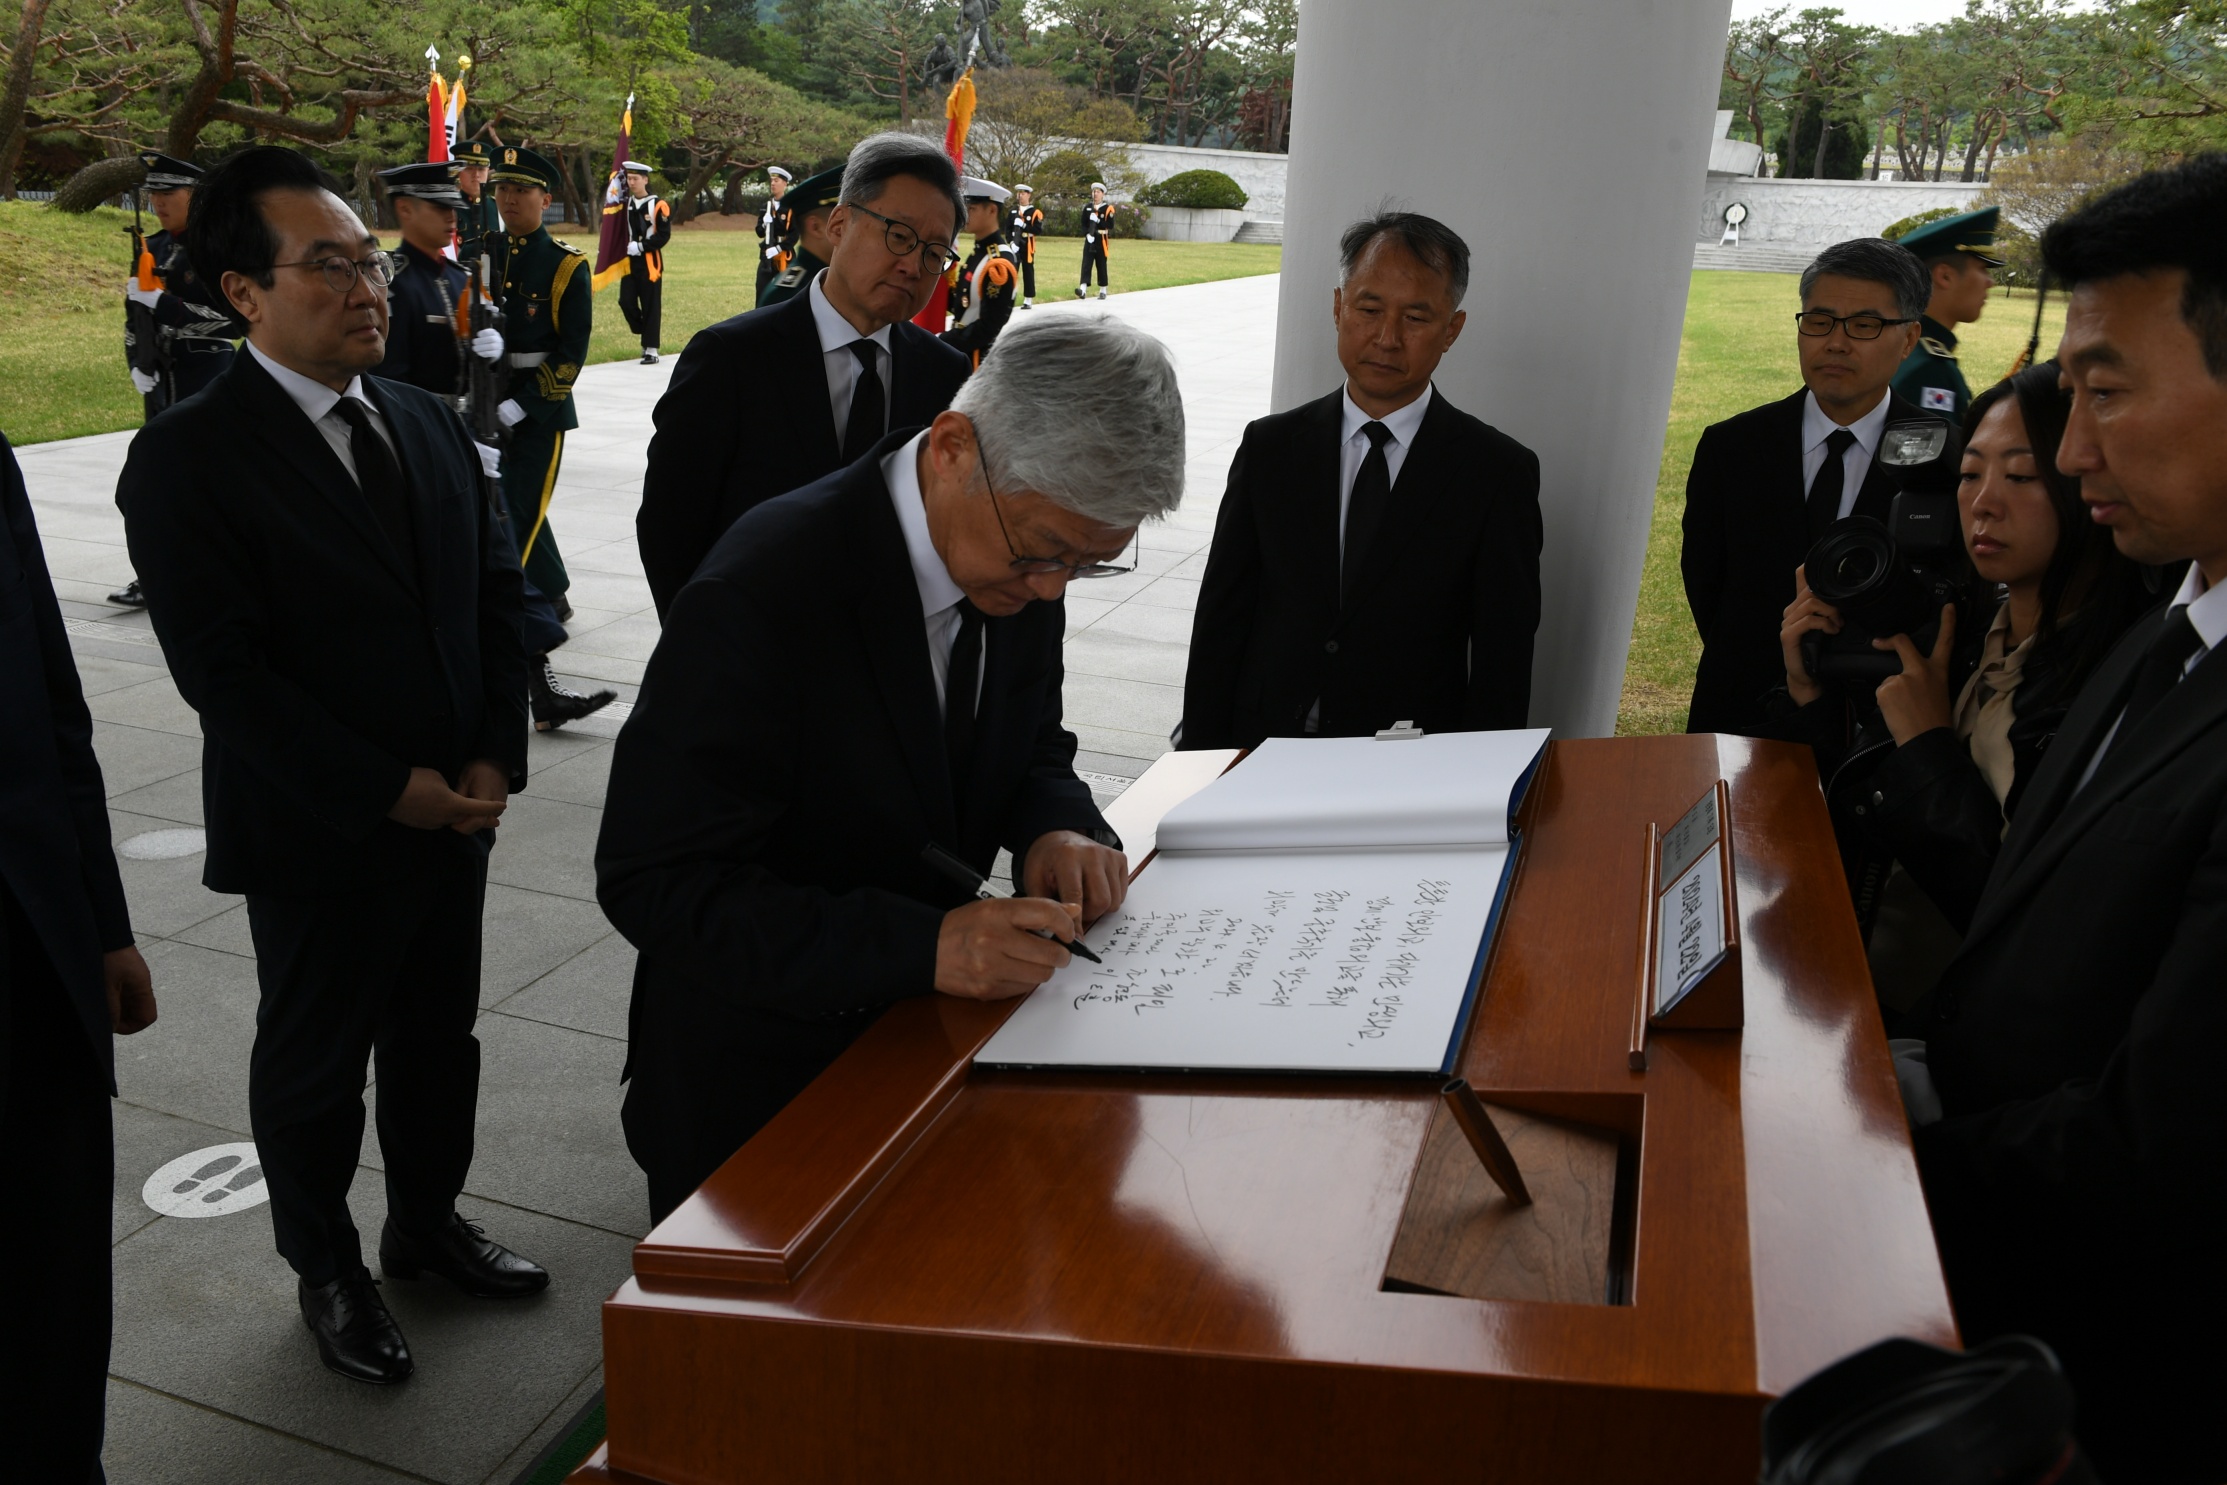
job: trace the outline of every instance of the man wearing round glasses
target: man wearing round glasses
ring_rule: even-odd
[[[176,687],[198,714],[204,740],[208,888],[245,895],[261,995],[249,1071],[249,1113],[280,1252],[298,1274],[298,1306],[327,1368],[363,1383],[400,1383],[414,1368],[408,1348],[369,1276],[347,1198],[361,1154],[367,1064],[375,1057],[387,1216],[378,1251],[389,1279],[438,1276],[475,1297],[523,1296],[546,1287],[547,1273],[485,1237],[454,1209],[471,1163],[478,1069],[475,1038],[483,897],[494,828],[526,773],[527,671],[520,635],[522,581],[515,552],[483,493],[481,461],[455,409],[429,391],[370,375],[387,347],[391,262],[321,170],[294,151],[254,146],[219,164],[203,182],[187,241],[194,263],[247,325],[247,349],[215,385],[155,420],[135,438],[117,489],[128,541]],[[300,623],[298,594],[306,588],[328,599],[328,621]]]
[[[1128,865],[1073,767],[1077,738],[1062,725],[1064,594],[1072,580],[1133,570],[1137,527],[1176,508],[1183,484],[1184,408],[1165,347],[1123,322],[1058,315],[1008,328],[981,369],[927,428],[900,426],[853,464],[747,513],[730,528],[677,597],[614,757],[597,862],[599,899],[612,922],[639,950],[624,1123],[660,1220],[896,1000],[933,993],[993,1001],[1025,994],[1069,961],[1065,943],[1124,898]],[[978,901],[962,875],[989,875],[1001,848],[1011,852],[1019,898]]]
[[[1706,429],[1697,445],[1687,486],[1681,561],[1689,606],[1704,644],[1689,712],[1688,731],[1767,736],[1765,698],[1785,678],[1778,629],[1796,594],[1796,573],[1812,541],[1836,520],[1854,513],[1885,521],[1896,487],[1873,459],[1886,425],[1920,413],[1889,390],[1897,369],[1915,345],[1932,285],[1924,265],[1907,249],[1883,239],[1862,237],[1827,247],[1800,277],[1800,310],[1791,310],[1804,389]]]
[[[688,344],[656,411],[636,535],[644,568],[660,617],[720,537],[742,512],[857,460],[893,429],[925,425],[948,406],[969,371],[965,357],[910,320],[924,309],[940,277],[958,258],[952,244],[967,219],[956,170],[937,145],[919,136],[892,132],[870,136],[851,150],[827,218],[828,265],[790,297],[770,302],[798,268],[778,279],[766,305],[703,330]],[[799,215],[808,221],[833,184],[816,176],[789,193]],[[765,430],[780,434],[769,448]]]

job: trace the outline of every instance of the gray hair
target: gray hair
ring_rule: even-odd
[[[1182,496],[1186,458],[1185,417],[1181,393],[1167,349],[1160,341],[1116,317],[1063,314],[1038,317],[1004,329],[979,369],[964,383],[951,406],[972,422],[988,472],[1001,491],[1029,490],[1076,514],[1116,527],[1134,526],[1176,510]]]
[[[1454,305],[1458,309],[1469,285],[1471,253],[1465,241],[1446,224],[1421,214],[1395,209],[1388,201],[1372,215],[1350,225],[1341,236],[1339,285],[1342,289],[1364,252],[1379,239],[1388,237],[1428,268],[1446,278]]]
[[[1804,269],[1799,282],[1800,299],[1806,306],[1815,280],[1827,274],[1882,284],[1892,290],[1900,316],[1914,320],[1925,314],[1932,292],[1931,272],[1911,250],[1884,238],[1870,237],[1847,240],[1827,247]]]
[[[846,160],[837,202],[841,206],[866,206],[879,199],[892,179],[905,175],[922,181],[950,199],[954,215],[954,232],[963,229],[967,216],[965,202],[959,190],[959,173],[939,144],[916,134],[888,131],[867,136],[854,146]]]

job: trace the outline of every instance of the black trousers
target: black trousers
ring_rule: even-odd
[[[486,858],[476,843],[427,839],[422,864],[407,881],[334,896],[247,895],[261,993],[248,1083],[252,1130],[269,1186],[277,1249],[312,1286],[363,1270],[361,1243],[346,1202],[361,1148],[367,1059],[375,1064],[379,1145],[386,1165],[387,1214],[399,1229],[425,1234],[447,1221],[472,1161],[479,1051],[472,1029],[477,1011]]]
[[[1091,241],[1084,245],[1080,283],[1086,287],[1090,281],[1093,263],[1097,270],[1097,280],[1100,287],[1107,287],[1107,254],[1103,241]]]
[[[0,1142],[32,1171],[36,1199],[0,1227],[0,1262],[15,1282],[8,1300],[7,1344],[0,1347],[0,1393],[6,1414],[22,1423],[9,1431],[9,1478],[72,1485],[106,1480],[100,1464],[112,1319],[110,1242],[114,1164],[108,1079],[36,932],[4,882],[0,882]]]
[[[662,282],[651,280],[640,259],[634,259],[620,285],[619,304],[627,323],[646,350],[659,346]]]
[[[1034,270],[1034,239],[1024,239],[1022,257],[1023,297],[1032,300],[1036,292]]]
[[[765,257],[761,251],[755,278],[754,307],[763,303],[767,289],[779,270],[774,259]]]

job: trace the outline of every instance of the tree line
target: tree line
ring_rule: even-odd
[[[559,165],[567,214],[583,221],[599,201],[624,100],[633,96],[633,155],[657,163],[684,219],[704,203],[742,210],[773,162],[800,174],[830,164],[871,129],[942,118],[945,83],[926,75],[938,39],[965,46],[958,0],[507,0],[501,5],[434,0],[399,7],[376,0],[23,0],[14,33],[0,30],[0,197],[26,189],[58,189],[57,205],[84,210],[137,184],[140,148],[207,160],[256,139],[311,147],[368,207],[374,168],[424,156],[430,44],[451,81],[467,56],[465,135],[535,147]],[[1287,144],[1296,0],[971,0],[989,11],[1002,67],[980,69],[982,145],[1015,169],[1053,156],[1062,140],[1146,140],[1280,150]],[[1070,172],[1086,177],[1106,161],[1081,158]]]
[[[1781,176],[1853,178],[1893,172],[1902,179],[1989,181],[1999,157],[2079,137],[2147,160],[2168,159],[2227,144],[2227,0],[1968,0],[1962,14],[1902,33],[1852,24],[1838,8],[1777,9],[1735,24],[1728,35],[1719,107],[1735,113],[1735,130],[1775,154]]]

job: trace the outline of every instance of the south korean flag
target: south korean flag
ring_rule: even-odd
[[[1954,390],[1947,388],[1925,387],[1921,389],[1921,407],[1927,411],[1954,413],[1956,409],[1956,400]]]

